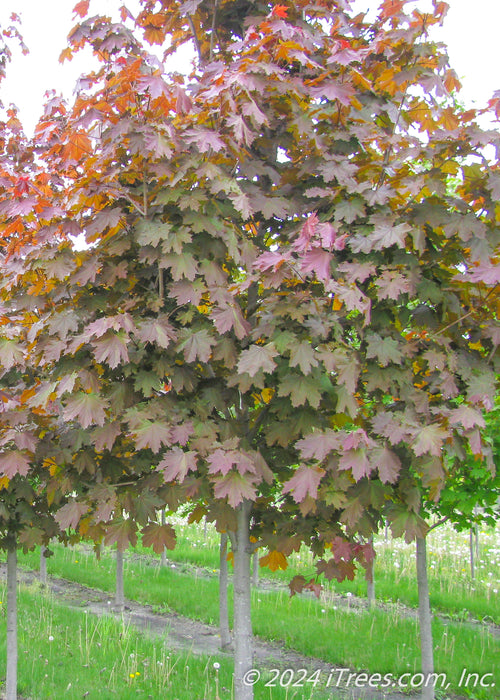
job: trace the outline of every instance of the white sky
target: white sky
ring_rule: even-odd
[[[52,88],[70,97],[76,80],[81,73],[88,69],[88,60],[81,56],[69,63],[59,64],[58,59],[60,52],[66,47],[66,37],[73,24],[72,9],[78,0],[0,0],[0,25],[5,28],[9,15],[15,11],[23,20],[22,34],[30,50],[30,56],[22,56],[20,50],[15,50],[12,63],[8,68],[7,79],[2,86],[0,96],[4,104],[15,103],[20,110],[21,118],[27,131],[31,132],[40,114],[45,91]],[[500,25],[500,0],[447,0],[451,7],[444,26],[438,37],[448,45],[451,65],[457,72],[463,84],[462,100],[467,104],[474,102],[483,105],[500,86],[500,43],[498,37]],[[91,0],[90,13],[110,13],[120,5],[120,0]],[[356,7],[363,9],[378,7],[378,0],[354,0]],[[428,6],[429,0],[414,0],[417,7],[424,9]],[[135,3],[124,1],[131,6]]]

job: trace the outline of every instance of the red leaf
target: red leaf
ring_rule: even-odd
[[[158,466],[158,470],[162,470],[164,478],[166,482],[178,480],[181,483],[184,479],[189,471],[196,471],[197,467],[197,453],[193,451],[184,451],[175,446],[171,451],[167,452]]]
[[[134,521],[130,519],[119,519],[108,526],[104,540],[106,545],[110,545],[116,543],[119,550],[124,551],[128,547],[130,543],[135,546],[137,542],[137,535],[136,533],[137,527]]]
[[[171,441],[171,433],[169,427],[161,423],[148,420],[143,420],[132,432],[135,440],[135,444],[137,449],[149,448],[156,453],[160,450],[163,445],[169,445]]]
[[[80,391],[68,399],[67,403],[63,410],[63,415],[66,420],[78,419],[83,429],[88,428],[91,424],[104,425],[106,417],[105,409],[109,406],[103,398],[93,393],[87,393]]]
[[[256,493],[256,488],[248,476],[244,476],[235,471],[231,471],[226,475],[221,477],[214,481],[214,493],[217,498],[226,498],[230,506],[235,508],[246,499],[254,500]]]
[[[30,461],[28,456],[18,450],[13,450],[0,454],[0,473],[10,479],[11,479],[16,475],[26,476],[29,470],[30,465]]]
[[[444,440],[448,437],[448,432],[436,424],[430,424],[430,425],[423,427],[417,434],[412,446],[414,453],[418,456],[427,453],[436,456],[440,456]]]
[[[350,450],[342,456],[339,462],[339,470],[346,470],[351,469],[353,477],[356,481],[358,481],[365,476],[369,475],[373,468],[373,466],[367,456],[365,449],[354,449]]]
[[[157,523],[152,523],[143,528],[142,533],[142,544],[147,547],[152,546],[155,553],[162,554],[165,548],[171,550],[175,549],[176,541],[176,534],[174,528],[168,524],[161,525]]]
[[[94,350],[94,356],[97,362],[105,362],[109,367],[114,368],[123,363],[127,363],[129,359],[127,347],[128,336],[122,333],[114,333],[109,330],[103,337],[92,342]]]
[[[341,438],[339,434],[331,430],[329,431],[312,433],[297,442],[296,445],[304,459],[315,459],[322,462],[332,450],[338,450],[341,445]]]
[[[80,521],[81,517],[87,513],[89,509],[87,505],[73,500],[68,503],[58,510],[54,517],[63,531],[69,528],[76,529]]]
[[[293,499],[298,503],[304,500],[308,496],[314,499],[317,497],[318,487],[322,477],[326,473],[321,467],[314,467],[300,466],[295,473],[293,477],[283,484],[283,493],[287,493],[292,492]]]
[[[401,462],[398,456],[393,452],[387,448],[377,448],[372,454],[373,464],[374,468],[378,469],[379,475],[382,482],[387,483],[396,483],[401,467]]]
[[[266,373],[272,373],[276,366],[276,363],[273,358],[278,354],[277,350],[273,344],[268,344],[264,346],[253,345],[249,348],[242,351],[238,364],[238,371],[240,374],[245,372],[253,378],[260,369]]]

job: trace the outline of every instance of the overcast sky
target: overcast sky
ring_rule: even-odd
[[[19,108],[25,128],[31,132],[39,116],[45,91],[52,87],[70,97],[76,78],[89,67],[82,56],[62,66],[58,61],[59,54],[66,45],[66,36],[74,24],[72,10],[76,0],[0,0],[0,22],[3,27],[12,11],[18,13],[23,21],[22,33],[30,50],[30,56],[22,56],[19,50],[15,51],[12,63],[8,69],[8,78],[3,85],[1,97],[4,104],[15,103]],[[500,0],[448,0],[450,10],[439,36],[448,46],[451,64],[463,82],[462,100],[468,104],[474,101],[482,105],[489,99],[494,91],[500,88],[500,55],[498,35],[500,24]],[[119,0],[91,0],[91,12],[109,13],[120,5]],[[354,0],[356,6],[365,9],[379,5],[377,0]],[[415,4],[423,9],[429,7],[429,0],[415,0]]]

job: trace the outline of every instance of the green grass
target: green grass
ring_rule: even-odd
[[[400,616],[396,611],[389,613],[378,610],[360,612],[305,596],[288,597],[288,591],[256,589],[253,593],[252,613],[254,633],[266,639],[281,642],[303,654],[320,658],[335,666],[346,666],[371,672],[399,674],[418,671],[420,665],[417,620]],[[214,625],[218,619],[218,582],[215,575],[193,576],[180,570],[181,566],[159,567],[157,561],[129,553],[125,565],[125,597],[150,604],[159,610],[171,610]],[[486,631],[452,623],[445,625],[435,620],[433,627],[436,671],[447,673],[452,689],[458,692],[457,681],[464,667],[482,675],[500,667],[500,641]],[[106,551],[100,562],[96,562],[94,554],[81,547],[70,550],[55,545],[55,555],[49,561],[49,573],[112,592],[114,588],[114,559],[111,552]],[[36,553],[20,559],[35,569],[38,563]],[[479,689],[474,697],[491,700],[491,689]]]
[[[19,645],[19,693],[34,700],[62,699],[75,700],[82,698],[132,700],[138,697],[169,698],[188,700],[215,698],[216,672],[213,666],[215,659],[196,657],[190,654],[170,654],[164,640],[149,638],[136,632],[131,628],[108,617],[98,618],[84,612],[67,608],[38,591],[21,587],[19,594],[19,619],[18,623]],[[220,687],[231,687],[232,668],[229,659],[217,659],[221,666],[217,673]],[[4,614],[0,620],[0,657],[3,666],[6,656],[6,624]]]
[[[31,700],[81,700],[134,700],[138,698],[152,698],[157,700],[218,700],[232,699],[232,659],[225,657],[212,658],[168,651],[168,638],[156,638],[138,633],[131,627],[110,617],[99,618],[85,612],[67,608],[35,587],[20,587],[18,597],[19,616],[18,627],[19,642],[18,693]],[[266,675],[263,677],[257,697],[267,700],[311,700],[310,688],[294,690],[279,687],[265,688]],[[6,614],[0,614],[0,665],[4,669],[6,656]],[[5,605],[5,588],[0,587],[0,611]],[[314,699],[332,698],[318,689]]]
[[[480,533],[481,555],[476,564],[476,579],[472,580],[470,574],[468,540],[468,533],[458,534],[445,525],[430,533],[428,546],[429,576],[431,606],[434,611],[463,620],[468,616],[478,620],[486,619],[500,625],[500,532],[490,528]],[[375,580],[377,597],[381,600],[398,602],[417,608],[418,598],[415,577],[415,563],[414,546],[409,546],[400,540],[385,541],[383,536],[376,540]],[[216,572],[218,568],[218,545],[219,537],[212,526],[208,526],[205,537],[202,526],[195,524],[189,525],[183,522],[177,530],[177,545],[174,551],[168,552],[168,559],[172,562],[187,563],[206,568],[208,572]],[[296,573],[311,577],[315,573],[313,556],[303,548],[298,554],[294,553],[290,556],[288,570],[273,572],[261,567],[259,574],[266,579],[287,584]],[[350,594],[366,598],[366,581],[361,571],[353,581],[337,582],[323,582],[329,590],[345,595]],[[138,545],[133,551],[151,556],[151,551]]]

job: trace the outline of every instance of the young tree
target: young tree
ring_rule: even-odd
[[[458,112],[451,94],[459,85],[442,48],[428,38],[429,27],[442,18],[447,6],[436,0],[432,16],[404,2],[383,1],[375,22],[351,14],[348,2],[327,0],[269,5],[257,2],[144,2],[135,26],[124,8],[120,25],[100,16],[84,20],[74,29],[66,56],[88,41],[101,60],[101,70],[80,80],[80,91],[68,115],[55,100],[37,133],[50,169],[61,174],[58,225],[64,234],[84,233],[89,248],[77,252],[64,240],[39,247],[23,259],[29,274],[38,266],[52,271],[33,341],[36,360],[50,376],[64,423],[53,493],[74,489],[78,496],[59,515],[60,522],[126,542],[135,538],[138,522],[146,540],[161,549],[173,538],[171,527],[157,523],[152,514],[166,502],[171,510],[191,499],[204,502],[210,518],[231,536],[235,567],[235,687],[238,700],[253,697],[243,678],[252,664],[249,568],[255,537],[274,565],[304,541],[319,555],[319,570],[329,577],[353,576],[355,558],[366,565],[371,549],[352,542],[357,534],[369,539],[386,509],[394,533],[420,539],[427,530],[421,514],[422,495],[436,501],[465,448],[478,456],[486,453],[479,431],[482,410],[491,408],[497,368],[498,323],[494,312],[498,279],[497,164],[487,162],[482,149],[499,138],[478,128],[473,112]],[[191,76],[163,73],[163,65],[145,46],[159,46],[169,54],[188,41],[197,49]],[[129,517],[110,520],[110,513],[124,510]],[[450,176],[460,181],[451,192]],[[84,16],[88,2],[76,6]]]

